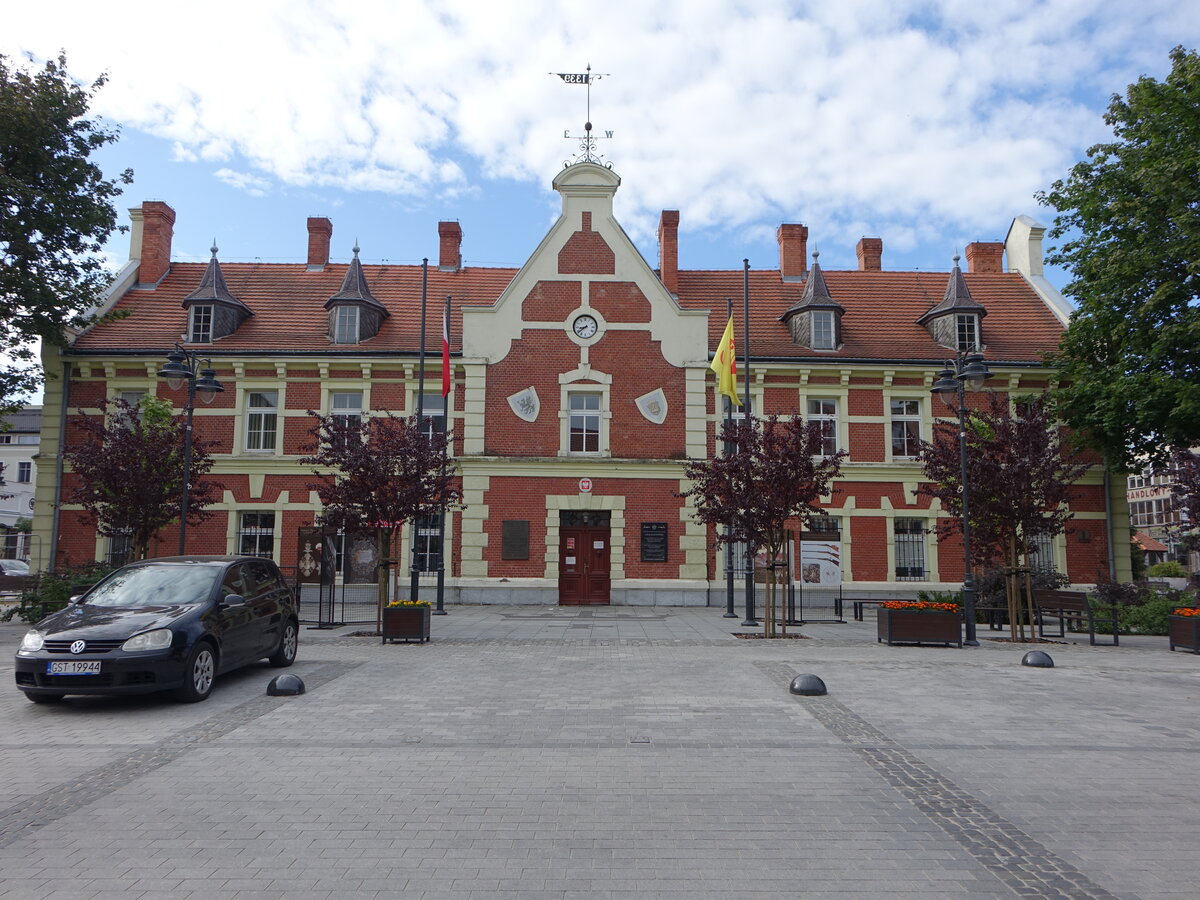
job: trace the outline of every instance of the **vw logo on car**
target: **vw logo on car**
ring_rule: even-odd
[[[40,621],[23,638],[15,660],[15,683],[33,703],[54,703],[71,694],[112,694],[169,691],[181,702],[204,701],[220,674],[264,658],[278,668],[292,665],[298,644],[298,611],[296,597],[273,560],[254,557],[216,557],[196,556],[142,560],[114,571],[65,608]]]

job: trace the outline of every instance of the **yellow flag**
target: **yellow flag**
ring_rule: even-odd
[[[718,382],[717,387],[718,393],[726,395],[734,405],[740,407],[742,403],[738,396],[737,382],[736,350],[733,326],[733,320],[731,315],[709,368],[717,374]]]

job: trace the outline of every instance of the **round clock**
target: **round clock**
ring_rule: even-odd
[[[575,318],[572,326],[575,334],[580,338],[587,339],[595,335],[597,331],[597,321],[593,316],[585,314]]]

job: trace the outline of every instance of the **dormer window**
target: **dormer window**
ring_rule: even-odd
[[[807,279],[800,300],[783,313],[779,318],[788,328],[794,342],[799,345],[822,351],[836,351],[840,344],[841,318],[845,310],[831,297],[818,261],[819,253],[814,253],[812,266]]]
[[[213,305],[192,305],[189,311],[188,341],[192,343],[212,343]]]
[[[198,287],[183,298],[182,305],[188,312],[187,341],[191,343],[209,343],[233,334],[244,321],[253,315],[252,311],[232,294],[227,287],[217,256],[218,249],[214,243],[211,249],[212,256]]]
[[[956,314],[956,350],[963,352],[970,352],[978,350],[980,345],[979,336],[979,317],[974,314]]]
[[[359,342],[359,315],[360,311],[357,306],[345,305],[334,306],[331,312],[332,324],[332,339],[334,343],[343,344],[354,344]]]
[[[812,332],[811,337],[811,348],[815,350],[835,350],[835,313],[831,310],[813,310],[811,314],[812,318],[811,323]]]

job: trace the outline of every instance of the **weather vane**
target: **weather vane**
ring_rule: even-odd
[[[592,82],[599,80],[610,73],[592,74],[590,63],[584,73],[550,73],[559,77],[566,84],[584,84],[587,88],[587,117],[584,128],[585,134],[581,136],[571,135],[569,129],[564,129],[564,138],[570,140],[579,140],[581,152],[572,159],[564,162],[564,168],[581,161],[596,162],[612,169],[612,163],[604,161],[603,155],[597,152],[596,142],[601,139],[612,139],[614,132],[608,129],[603,135],[594,135],[590,112],[590,90]]]

